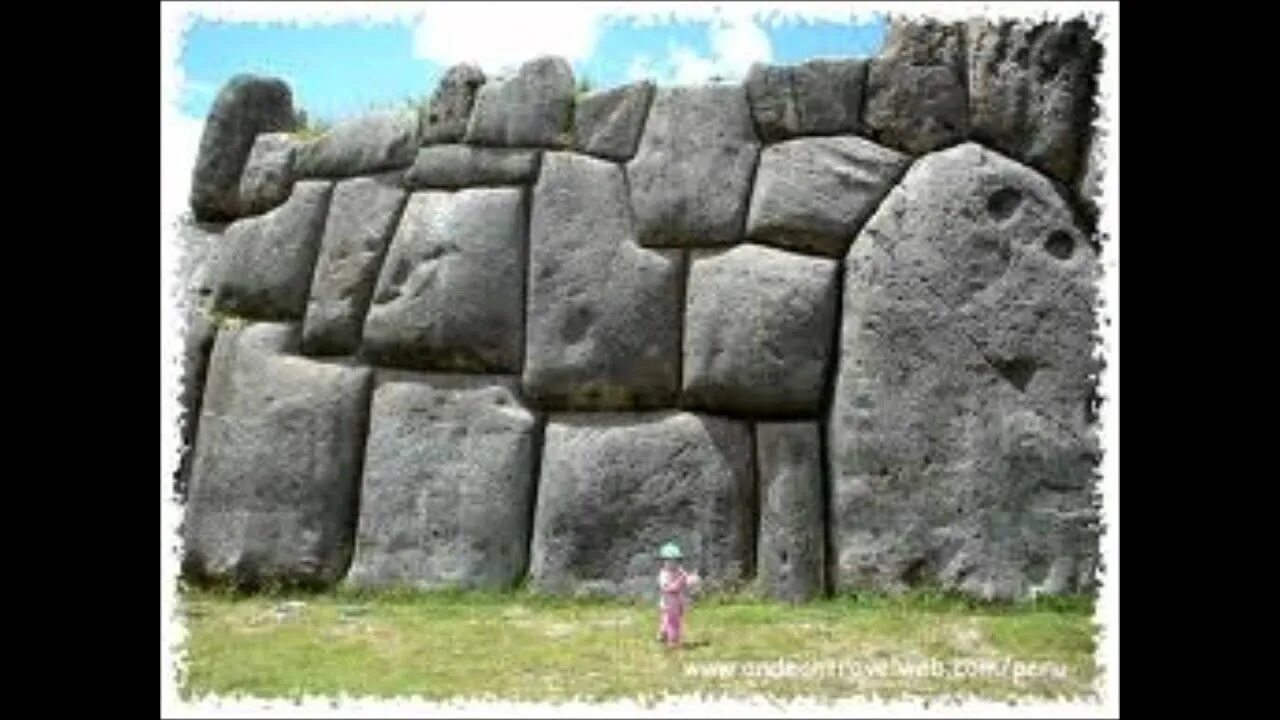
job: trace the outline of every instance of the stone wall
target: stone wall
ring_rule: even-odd
[[[990,599],[1090,591],[1098,565],[1096,358],[1097,253],[1091,199],[1078,193],[1098,171],[1089,148],[1099,47],[1085,23],[895,23],[879,57],[754,67],[743,83],[659,88],[648,82],[576,95],[572,68],[560,58],[536,58],[502,79],[465,65],[450,69],[421,113],[377,113],[343,123],[314,140],[294,135],[291,91],[278,80],[241,75],[221,91],[209,116],[193,178],[191,304],[184,377],[184,455],[177,486],[186,506],[184,570],[195,579],[507,589],[525,581],[537,592],[639,595],[654,591],[658,546],[674,539],[713,589],[751,588],[778,599],[803,600],[834,591],[933,587]]]

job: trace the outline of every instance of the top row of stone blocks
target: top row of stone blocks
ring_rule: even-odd
[[[920,155],[972,138],[1068,183],[1078,176],[1083,147],[1088,137],[1100,50],[1088,24],[1082,20],[1054,23],[1013,22],[991,23],[979,20],[966,23],[894,22],[880,55],[871,60],[817,60],[790,67],[754,66],[745,81],[755,121],[763,141],[774,142],[807,135],[862,134],[887,147]]]
[[[800,136],[862,134],[885,146],[918,155],[974,138],[1066,182],[1075,179],[1091,116],[1091,102],[1100,49],[1084,19],[1058,23],[1024,21],[948,23],[927,20],[892,23],[884,48],[875,59],[820,59],[793,66],[753,65],[744,83],[758,138],[768,144]],[[558,58],[540,58],[526,63],[512,79],[485,83],[483,72],[471,65],[450,69],[428,106],[423,141],[516,146],[569,147],[623,162],[634,154],[653,94],[653,84],[646,82],[581,96],[572,135],[567,132],[574,116],[574,77],[569,64]],[[431,132],[436,122],[448,124],[450,132]],[[466,116],[473,96],[475,107],[469,124]]]
[[[419,146],[458,143],[490,147],[572,149],[619,163],[641,158],[655,139],[680,162],[691,162],[690,183],[705,183],[689,150],[725,152],[807,136],[860,135],[893,150],[919,155],[973,139],[1070,185],[1077,179],[1090,130],[1099,46],[1083,19],[1057,23],[1024,21],[948,23],[928,20],[892,23],[883,51],[874,59],[815,60],[796,66],[753,66],[743,84],[657,89],[650,81],[576,96],[573,69],[563,58],[541,57],[525,63],[510,78],[489,78],[475,65],[450,67],[421,114],[378,113],[341,124],[317,140],[298,144],[292,163],[295,177],[343,177],[409,167]],[[219,96],[209,117],[194,178],[192,205],[198,220],[225,220],[251,213],[238,188],[245,164],[258,134],[293,130],[292,94],[281,81],[246,77],[234,79]],[[708,111],[719,122],[714,143],[703,142]],[[728,175],[729,183],[749,182],[751,168]],[[705,101],[714,94],[726,107],[710,109]],[[682,99],[690,100],[691,107],[667,107]]]
[[[634,155],[654,91],[654,83],[646,81],[575,97],[575,82],[571,66],[561,58],[542,57],[523,64],[512,78],[490,81],[479,67],[465,63],[449,68],[423,111],[421,141],[423,145],[459,143],[505,147],[573,148],[584,153],[622,162]]]
[[[1060,23],[1017,21],[993,23],[981,20],[947,24],[931,21],[893,24],[881,54],[869,64],[862,120],[870,137],[884,145],[918,155],[970,139],[1017,159],[1068,184],[1077,178],[1093,120],[1095,77],[1102,52],[1087,21],[1078,19]]]

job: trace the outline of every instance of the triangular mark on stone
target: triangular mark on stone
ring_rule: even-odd
[[[1022,357],[1011,359],[993,359],[988,356],[987,360],[1003,378],[1021,392],[1025,392],[1027,386],[1038,369],[1035,361],[1029,358]]]

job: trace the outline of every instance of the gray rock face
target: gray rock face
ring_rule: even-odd
[[[606,90],[588,93],[578,100],[574,116],[574,148],[580,152],[618,161],[630,160],[635,154],[654,92],[655,86],[650,80]]]
[[[213,297],[214,308],[221,312],[261,319],[298,319],[303,316],[332,191],[332,183],[321,181],[297,182],[285,204],[260,216],[240,220],[228,226],[216,255],[215,286]]]
[[[206,120],[192,179],[190,202],[194,217],[200,221],[229,221],[241,215],[239,188],[242,171],[258,134],[293,130],[295,121],[291,92],[287,84],[278,79],[246,75],[236,75],[221,89]]]
[[[755,245],[743,245],[728,251],[694,251],[689,276],[684,338],[683,400],[691,406],[719,412],[782,415],[817,412],[821,403],[834,333],[837,262]]]
[[[832,137],[790,140],[763,148],[755,181],[747,224],[747,234],[751,239],[787,248],[820,253],[833,257],[843,257],[858,231],[891,188],[905,172],[910,162],[909,157],[857,137]]]
[[[216,327],[211,317],[199,307],[191,307],[186,314],[186,327],[183,338],[182,382],[179,400],[181,411],[179,423],[181,448],[178,469],[174,479],[175,496],[185,502],[189,485],[192,461],[194,456],[194,445],[197,434],[206,372],[216,333]]]
[[[547,425],[532,542],[530,576],[534,591],[554,593],[570,592],[657,597],[658,548],[666,542],[675,540],[685,553],[684,567],[702,574],[706,591],[729,589],[748,578],[753,570],[753,506],[756,501],[751,466],[751,436],[746,423],[688,413],[666,412],[637,414],[553,414]]]
[[[1105,132],[1095,128],[1090,135],[1090,140],[1085,155],[1086,163],[1078,184],[1078,193],[1083,199],[1100,200],[1102,189],[1102,181],[1105,174],[1106,161],[1105,152]]]
[[[799,603],[820,596],[824,591],[825,555],[825,509],[819,424],[810,422],[762,423],[756,426],[757,459],[761,504],[757,557],[760,588],[767,597]]]
[[[419,146],[418,113],[403,111],[386,111],[366,115],[340,123],[317,139],[301,144],[296,151],[294,167],[296,176],[308,178],[341,178],[378,173],[389,170],[406,168],[413,163]]]
[[[894,590],[929,584],[989,599],[1087,590],[1097,565],[1097,515],[1093,492],[1097,450],[1090,412],[1097,363],[1093,358],[1096,258],[1051,183],[1026,167],[975,144],[967,144],[920,159],[869,222],[846,258],[842,347],[829,425],[832,481],[831,531],[837,556],[837,587]]]
[[[356,352],[360,344],[362,327],[389,242],[407,198],[407,192],[397,186],[398,173],[374,177],[356,178],[335,184],[313,278],[303,326],[302,350],[309,355],[350,355]]]
[[[410,369],[473,372],[519,372],[524,338],[523,324],[526,211],[524,191],[518,188],[476,188],[455,192],[423,191],[411,195],[381,271],[364,328],[363,354],[376,363]]]
[[[896,22],[891,24],[884,48],[869,66],[863,120],[876,142],[915,154],[924,153],[956,142],[967,136],[968,110],[965,77],[964,28],[963,24],[944,24],[934,20],[915,22]]]
[[[403,183],[408,189],[433,188],[459,188],[471,186],[528,184],[536,179],[540,162],[540,151],[534,150],[491,148],[463,145],[435,145],[420,150],[412,167],[405,173]]]
[[[530,225],[530,268],[526,357],[523,379],[525,393],[542,407],[565,409],[614,409],[671,406],[679,386],[681,258],[678,250],[656,251],[636,246],[622,170],[612,163],[570,153],[547,153],[534,191]]]
[[[867,60],[835,60],[817,59],[793,66],[781,66],[758,64],[752,66],[744,82],[758,133],[765,142],[775,142],[802,135],[826,135],[857,132],[867,67]]]
[[[182,382],[179,397],[180,412],[179,425],[181,446],[178,467],[174,477],[174,496],[182,503],[186,499],[197,432],[206,370],[216,331],[213,319],[208,314],[208,301],[213,289],[211,268],[214,248],[221,242],[221,225],[193,223],[188,216],[177,223],[177,240],[180,247],[177,306],[185,319],[181,360]]]
[[[258,136],[246,161],[239,185],[241,213],[246,214],[260,214],[281,204],[289,197],[293,183],[293,161],[298,141],[286,133],[266,133]]]
[[[216,252],[223,243],[223,234],[227,226],[220,224],[200,223],[192,222],[190,218],[184,218],[177,223],[176,234],[180,247],[178,287],[180,308],[189,309],[213,294],[217,267]]]
[[[491,80],[482,86],[477,94],[465,137],[466,143],[517,147],[565,147],[568,143],[568,132],[571,127],[574,97],[574,78],[571,66],[563,58],[547,56],[534,59],[522,65],[514,77],[503,80]]]
[[[749,191],[759,146],[742,86],[710,85],[706,86],[658,88],[635,157],[626,166],[639,243],[648,246],[712,246],[738,243],[743,235]]]
[[[511,588],[525,571],[534,487],[533,465],[536,423],[534,415],[520,404],[514,378],[493,376],[425,375],[380,371],[373,395],[355,556],[346,582],[359,586],[415,586],[423,588],[451,587],[502,590]]]
[[[486,82],[486,76],[480,68],[471,64],[463,63],[451,67],[444,73],[425,110],[421,122],[422,134],[420,140],[423,145],[458,142],[463,138],[477,91]]]
[[[1065,22],[1004,21],[999,23],[973,22],[968,26],[968,69],[971,138],[1069,184],[1076,180],[1090,124],[1094,81],[1100,49],[1084,19]]]
[[[338,581],[351,556],[361,456],[371,374],[368,369],[325,364],[283,354],[296,351],[299,336],[295,325],[255,324],[242,327],[225,326],[219,331],[211,358],[184,527],[185,543],[184,571],[191,577],[229,580],[250,585],[272,580],[323,585]]]
[[[1099,128],[1093,128],[1085,154],[1085,163],[1074,191],[1082,204],[1087,221],[1095,228],[1100,218],[1103,204],[1102,191],[1102,183],[1105,173],[1106,162],[1105,153],[1105,133]]]

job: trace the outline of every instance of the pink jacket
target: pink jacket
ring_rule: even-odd
[[[681,568],[669,573],[665,568],[659,571],[659,580],[660,598],[659,605],[663,610],[675,612],[682,612],[686,604],[685,593],[688,586],[688,576]]]

